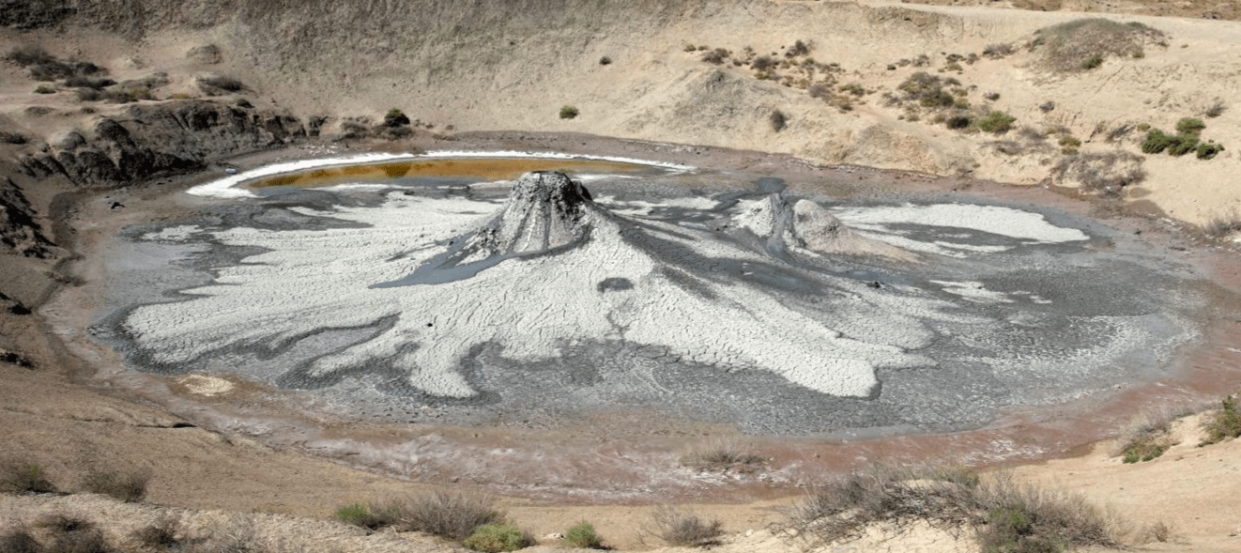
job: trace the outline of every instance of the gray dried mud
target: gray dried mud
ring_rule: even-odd
[[[778,176],[704,170],[688,176],[651,172],[640,179],[600,177],[587,184],[600,212],[621,230],[621,244],[653,260],[655,277],[688,295],[710,302],[727,302],[720,290],[740,290],[773,308],[837,330],[844,339],[891,346],[924,362],[874,366],[875,385],[865,394],[832,394],[757,366],[699,361],[703,356],[669,354],[677,349],[610,335],[582,334],[534,357],[508,355],[515,345],[485,338],[473,343],[452,369],[474,394],[450,397],[420,389],[406,369],[375,359],[328,372],[313,369],[317,360],[338,355],[398,328],[406,312],[382,312],[360,324],[251,328],[178,364],[161,361],[160,342],[145,342],[131,331],[135,311],[155,303],[176,302],[190,321],[205,300],[193,291],[266,250],[219,241],[215,234],[245,227],[271,233],[365,229],[367,225],[326,213],[341,209],[384,210],[390,191],[282,189],[252,200],[204,204],[197,219],[129,227],[120,237],[123,255],[110,261],[115,277],[109,303],[92,326],[92,334],[124,353],[131,369],[165,374],[216,373],[314,394],[314,408],[338,417],[393,422],[426,422],[518,428],[554,428],[609,411],[646,411],[682,420],[733,425],[745,433],[771,435],[857,436],[978,429],[1015,409],[1059,404],[1107,394],[1111,390],[1175,376],[1174,353],[1198,340],[1202,300],[1194,290],[1203,278],[1194,269],[1096,221],[1050,208],[954,195],[887,195],[845,199],[785,192],[771,204],[785,206],[773,235],[765,236],[741,214],[752,205],[758,210],[784,187]],[[982,230],[972,222],[867,222],[867,212],[919,209],[935,205],[984,206],[1038,214],[1051,227],[1080,231],[1084,240],[1042,241]],[[798,200],[811,201],[849,226],[849,241],[905,252],[900,257],[862,250],[815,253],[790,225]],[[505,193],[435,181],[403,183],[399,194],[419,200],[469,200],[499,212]],[[600,240],[597,229],[563,233],[552,249],[483,265],[481,273],[521,263],[552,264]],[[645,280],[616,276],[587,276],[582,267],[564,266],[565,271],[578,271],[605,304],[621,294],[641,294]],[[685,322],[670,314],[661,320],[672,333]],[[893,244],[926,244],[941,250],[917,252]],[[410,338],[399,351],[415,351],[429,344]],[[795,336],[768,335],[773,347]],[[167,240],[148,236],[170,228]],[[745,253],[709,255],[702,250]]]

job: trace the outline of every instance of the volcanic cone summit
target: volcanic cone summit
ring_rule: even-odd
[[[598,209],[586,188],[563,173],[553,171],[524,174],[515,185],[502,211],[492,222],[478,232],[466,248],[473,249],[471,257],[483,252],[487,255],[507,255],[539,252],[576,242],[588,232],[590,213]]]

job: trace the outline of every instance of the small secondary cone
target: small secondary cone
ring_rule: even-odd
[[[739,227],[748,229],[756,235],[767,239],[770,244],[782,244],[822,254],[878,255],[906,261],[916,261],[916,256],[900,248],[887,243],[860,235],[845,225],[825,208],[814,202],[804,199],[793,201],[778,193],[770,196],[749,211],[738,216],[735,221]]]

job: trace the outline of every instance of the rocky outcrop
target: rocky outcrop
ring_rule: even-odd
[[[23,173],[40,179],[61,173],[79,185],[102,186],[117,186],[161,175],[199,170],[217,158],[280,146],[307,136],[301,121],[287,114],[259,111],[204,101],[178,101],[161,104],[142,104],[131,106],[121,117],[96,119],[92,140],[85,140],[78,132],[53,141],[53,152],[38,152],[21,157]]]
[[[0,26],[26,30],[52,27],[57,25],[77,12],[68,0],[43,0],[39,1],[21,0],[0,0]]]
[[[53,256],[53,243],[44,236],[41,228],[34,218],[34,211],[24,194],[10,178],[4,176],[0,181],[0,253],[12,252],[27,257],[47,258]]]

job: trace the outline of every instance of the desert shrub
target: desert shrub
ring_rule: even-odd
[[[182,531],[180,520],[176,515],[166,514],[153,522],[134,531],[131,535],[131,539],[142,546],[154,549],[167,549],[179,544],[178,534]]]
[[[106,495],[125,502],[137,502],[142,500],[147,492],[147,487],[151,479],[151,474],[147,471],[134,471],[121,473],[113,472],[92,471],[82,477],[80,487],[86,492]]]
[[[1169,135],[1157,129],[1150,129],[1142,145],[1142,152],[1150,154],[1157,154],[1165,151],[1174,156],[1180,156],[1196,150],[1199,143],[1199,139],[1196,133],[1183,132],[1176,135]],[[1194,124],[1188,123],[1185,128],[1192,128]]]
[[[832,93],[831,86],[824,83],[818,83],[811,85],[808,89],[808,93],[812,98],[821,99],[827,99],[831,97]]]
[[[840,91],[860,97],[866,94],[866,90],[858,83],[850,83],[840,87]]]
[[[1039,52],[1042,64],[1049,69],[1056,71],[1071,72],[1092,69],[1102,64],[1105,56],[1124,56],[1142,48],[1145,44],[1159,40],[1164,36],[1162,32],[1142,24],[1131,25],[1100,18],[1083,18],[1040,29],[1037,38],[1031,42],[1031,47]]]
[[[194,553],[266,553],[267,549],[260,544],[253,516],[248,514],[236,513],[226,520],[216,525],[210,531],[204,540],[193,549]]]
[[[1199,143],[1196,149],[1196,157],[1199,159],[1211,159],[1213,158],[1225,149],[1221,144],[1211,142],[1209,143]]]
[[[722,64],[730,57],[731,53],[729,50],[722,48],[717,48],[708,51],[701,57],[702,61],[718,65]]]
[[[765,72],[775,68],[778,64],[777,60],[768,56],[760,56],[751,61],[751,67],[755,70],[761,72]]]
[[[1063,147],[1076,148],[1081,146],[1081,141],[1073,136],[1068,135],[1064,135],[1058,140],[1058,144]]]
[[[659,506],[653,516],[656,536],[669,545],[674,546],[707,547],[717,544],[722,533],[722,522],[717,519],[708,520],[701,518],[693,512],[682,512],[673,507],[667,506]]]
[[[1153,542],[1166,543],[1174,539],[1176,533],[1174,527],[1162,521],[1158,521],[1143,528],[1138,537],[1139,543],[1149,543]]]
[[[809,55],[811,49],[811,45],[803,40],[796,40],[793,46],[786,51],[785,56],[790,57]]]
[[[687,44],[683,46],[683,52],[690,53],[697,51],[697,47],[691,44]]]
[[[563,545],[567,547],[586,549],[598,549],[602,548],[602,540],[597,534],[593,526],[586,522],[582,522],[568,529],[563,540]]]
[[[1106,197],[1118,197],[1124,188],[1141,182],[1146,176],[1146,172],[1142,165],[1143,157],[1121,151],[1077,154],[1061,158],[1052,168],[1050,172],[1053,182],[1062,186],[1076,183],[1084,191],[1098,193]]]
[[[1202,120],[1194,118],[1187,117],[1179,120],[1176,125],[1176,129],[1179,133],[1188,134],[1198,134],[1207,127]]]
[[[1204,115],[1209,118],[1214,118],[1220,116],[1226,110],[1226,106],[1223,101],[1217,100],[1210,104],[1204,112]]]
[[[27,67],[31,65],[53,61],[55,58],[48,54],[42,46],[33,44],[23,44],[10,49],[3,59],[23,67]]]
[[[109,100],[115,103],[129,103],[141,100],[152,100],[153,97],[149,88],[137,88],[128,90],[116,90],[110,91],[105,95]]]
[[[612,63],[612,59],[608,56],[602,56],[599,61],[599,64],[604,66],[609,65]]]
[[[89,102],[100,101],[106,98],[107,94],[102,91],[90,88],[80,88],[75,91],[75,98],[80,102]]]
[[[24,134],[0,131],[0,143],[18,145],[26,144],[29,140]]]
[[[1241,215],[1234,211],[1226,215],[1218,215],[1211,218],[1202,228],[1203,233],[1210,238],[1217,239],[1223,238],[1231,234],[1232,232],[1241,231]]]
[[[946,128],[958,130],[969,128],[973,121],[969,115],[963,114],[956,114],[946,118],[945,122]]]
[[[769,123],[774,131],[779,132],[786,128],[788,120],[788,116],[778,109],[774,109],[769,116]]]
[[[992,101],[996,101],[1001,97],[1000,93],[996,92],[989,92],[983,95],[985,100]]]
[[[1047,101],[1039,105],[1039,110],[1043,112],[1043,113],[1047,113],[1055,109],[1055,101]]]
[[[993,58],[1001,58],[1010,55],[1015,51],[1011,44],[1005,43],[997,43],[995,44],[991,44],[986,46],[983,51],[983,55]]]
[[[680,461],[682,465],[696,470],[710,472],[726,472],[730,471],[745,472],[752,472],[762,467],[764,459],[752,451],[749,446],[734,439],[715,439],[691,447],[682,454]]]
[[[51,493],[57,491],[55,487],[47,478],[46,474],[38,464],[30,461],[22,460],[10,460],[0,463],[0,492],[11,493]]]
[[[1196,150],[1199,142],[1198,136],[1191,134],[1179,134],[1174,137],[1173,142],[1168,146],[1167,150],[1170,155],[1179,157]]]
[[[1149,154],[1156,154],[1161,153],[1166,150],[1168,146],[1172,144],[1175,137],[1168,135],[1157,129],[1153,129],[1148,132],[1142,146],[1142,152]]]
[[[520,550],[535,544],[535,540],[529,533],[522,530],[512,523],[495,523],[482,526],[463,541],[463,545],[470,550],[488,553],[497,553]]]
[[[93,77],[76,75],[67,78],[63,81],[64,86],[72,88],[88,88],[98,90],[116,84],[114,80],[104,77]]]
[[[405,126],[410,125],[410,120],[400,109],[392,108],[385,115],[383,121],[383,126],[390,128]]]
[[[337,508],[335,515],[337,519],[345,523],[373,530],[392,524],[393,520],[389,517],[382,516],[382,511],[376,512],[370,505],[355,503]]]
[[[974,472],[963,470],[893,468],[880,465],[851,473],[812,488],[807,498],[784,512],[789,520],[776,528],[787,533],[816,536],[826,542],[860,537],[871,524],[884,523],[900,531],[914,523],[922,522],[948,529],[973,527],[984,551],[1044,551],[1040,549],[1015,549],[1012,545],[1028,542],[1025,548],[1047,543],[1058,546],[1050,551],[1079,546],[1117,546],[1114,522],[1076,496],[1049,492],[1033,486],[1018,484],[1004,474],[984,483]]]
[[[220,75],[204,75],[197,78],[200,88],[218,89],[230,92],[238,92],[246,90],[246,86],[239,80],[228,76]]]
[[[1204,429],[1208,437],[1199,445],[1207,445],[1217,443],[1227,439],[1241,437],[1241,413],[1238,409],[1235,398],[1228,396],[1223,399],[1221,409],[1210,414],[1205,422]]]
[[[39,94],[52,94],[58,92],[55,88],[45,85],[40,85],[35,88],[34,93]]]
[[[34,538],[26,528],[18,527],[9,530],[0,535],[0,551],[7,553],[41,553],[43,550],[41,545]]]
[[[1113,456],[1121,456],[1124,463],[1133,463],[1153,460],[1161,455],[1173,444],[1170,434],[1172,421],[1194,412],[1194,409],[1185,408],[1175,410],[1162,408],[1142,412],[1132,418],[1121,430],[1109,453]]]
[[[481,526],[498,522],[503,518],[503,514],[495,509],[493,501],[481,495],[443,490],[431,492],[371,505],[370,510],[381,518],[391,521],[391,525],[403,531],[417,531],[455,540],[463,540]]]
[[[575,107],[566,105],[561,108],[560,107],[559,116],[560,119],[572,119],[576,118],[579,114],[579,110]]]
[[[1011,116],[1004,112],[1000,111],[992,111],[978,121],[978,129],[995,134],[1000,134],[1005,133],[1012,128],[1012,124],[1015,122],[1016,118]]]

